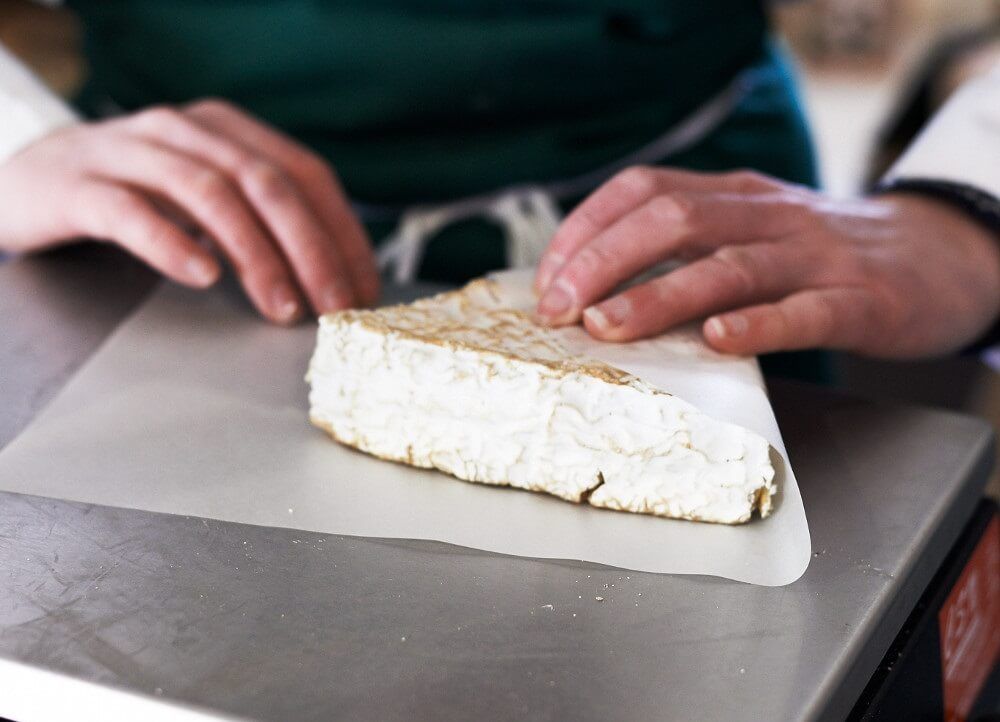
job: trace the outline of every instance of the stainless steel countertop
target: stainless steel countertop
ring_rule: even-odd
[[[0,494],[0,657],[255,720],[466,720],[729,720],[835,720],[845,716],[973,510],[993,460],[992,429],[983,421],[950,413],[850,399],[811,386],[773,383],[771,394],[806,506],[816,553],[803,579],[785,588],[762,588],[710,578],[627,573],[589,564],[520,559],[433,543],[350,538]],[[89,247],[0,266],[0,447],[17,435],[154,283],[149,273],[108,249]]]

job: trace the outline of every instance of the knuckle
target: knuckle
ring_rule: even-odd
[[[730,281],[734,282],[743,295],[752,296],[758,286],[757,279],[758,269],[754,257],[747,249],[737,246],[725,246],[713,252],[712,257],[722,272]]]
[[[656,170],[646,166],[633,166],[620,172],[613,178],[612,183],[621,188],[625,191],[638,196],[642,196],[652,194],[658,186]]]
[[[746,249],[739,246],[723,246],[715,251],[712,255],[718,261],[727,266],[736,267],[743,267],[748,265],[749,255]]]
[[[266,162],[261,160],[256,156],[240,147],[236,147],[231,150],[230,162],[226,167],[233,177],[241,182],[245,182],[253,176],[258,171],[256,167],[259,163]]]
[[[640,301],[644,304],[642,307],[653,309],[674,309],[682,307],[685,301],[681,285],[676,282],[675,278],[669,274],[651,282],[637,287],[627,292],[635,294],[636,302]]]
[[[573,220],[575,225],[574,230],[578,230],[581,228],[588,230],[595,230],[600,228],[600,220],[593,207],[589,203],[579,207],[574,215],[575,217]],[[569,224],[564,225],[569,226]]]
[[[613,184],[609,184],[576,207],[559,227],[550,245],[550,249],[555,249],[559,256],[561,262],[582,241],[591,239],[608,224],[608,216],[607,207],[612,200],[612,196],[617,192]]]
[[[833,339],[840,323],[839,313],[836,305],[828,296],[819,295],[813,297],[807,307],[807,315],[810,324],[814,330],[814,343],[819,344],[827,343]]]
[[[229,195],[229,184],[221,173],[211,168],[199,168],[195,169],[188,169],[179,173],[181,179],[194,193],[207,198],[217,200],[221,197]]]
[[[147,205],[140,197],[131,191],[116,188],[106,191],[104,205],[98,222],[108,238],[118,238],[143,239],[142,244],[153,247],[162,248],[169,239],[165,233],[165,224],[154,222],[147,210]]]
[[[176,126],[176,125],[182,118],[181,114],[175,109],[169,106],[161,105],[157,105],[141,111],[134,116],[134,122],[139,128],[154,131],[163,131]]]
[[[575,279],[584,276],[590,276],[596,273],[609,270],[614,266],[615,256],[610,250],[598,245],[590,244],[577,253],[568,274]]]
[[[232,186],[222,173],[210,168],[202,168],[184,173],[183,181],[187,186],[192,194],[198,198],[211,210],[216,212],[230,204],[234,197]]]
[[[244,171],[244,179],[249,189],[258,197],[261,202],[277,204],[285,203],[289,200],[291,192],[288,180],[277,167],[267,162],[255,161]]]
[[[684,222],[691,218],[694,214],[695,206],[693,199],[683,194],[672,194],[668,195],[657,195],[647,203],[646,209],[650,216],[653,223],[657,225],[674,224]]]
[[[776,346],[783,346],[793,339],[803,336],[804,328],[796,330],[790,310],[783,304],[778,304],[769,310],[763,324],[767,331],[767,335]]]

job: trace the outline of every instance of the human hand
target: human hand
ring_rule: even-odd
[[[634,167],[623,172],[592,194],[566,218],[543,256],[536,279],[540,317],[554,326],[583,322],[588,332],[599,340],[624,341],[655,335],[683,322],[706,318],[701,329],[707,342],[719,352],[749,354],[817,347],[836,348],[884,358],[914,358],[946,353],[971,343],[989,327],[1000,311],[1000,244],[996,235],[943,202],[903,193],[858,200],[841,200],[749,172],[709,174]],[[674,258],[690,263],[616,295],[615,288],[651,267]]]
[[[298,320],[309,307],[317,313],[375,302],[380,287],[372,249],[334,174],[323,160],[282,134],[224,101],[206,100],[179,109],[157,107],[112,120],[70,126],[43,137],[0,165],[0,250],[28,252],[86,237],[117,243],[175,281],[198,288],[210,286],[219,278],[221,267],[212,251],[195,241],[194,233],[201,232],[233,267],[252,303],[269,320],[286,324]]]

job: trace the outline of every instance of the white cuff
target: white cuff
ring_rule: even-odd
[[[886,183],[910,179],[942,180],[971,186],[1000,199],[1000,62],[991,72],[966,83],[952,96],[882,180]]]
[[[79,117],[70,106],[53,93],[18,60],[0,45],[0,164],[35,140],[57,129],[80,121]]]

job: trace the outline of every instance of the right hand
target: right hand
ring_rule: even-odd
[[[253,305],[267,318],[278,323],[296,322],[310,308],[317,313],[374,303],[379,293],[379,280],[372,248],[330,167],[312,152],[226,102],[208,99],[180,109],[159,107],[103,122],[79,124],[55,131],[25,148],[0,165],[0,250],[28,253],[85,237],[115,242],[173,280],[196,288],[210,287],[222,272],[214,253],[194,239],[193,230],[205,235],[233,267]]]

